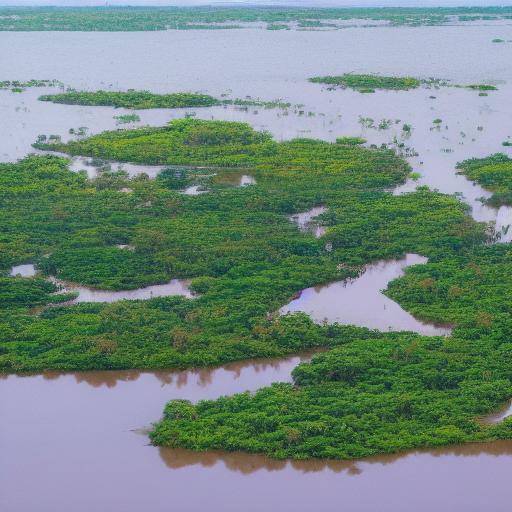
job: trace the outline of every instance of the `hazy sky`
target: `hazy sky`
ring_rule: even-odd
[[[246,4],[255,5],[312,6],[334,7],[363,6],[453,6],[512,5],[512,0],[380,0],[263,0],[233,0],[229,1],[223,0],[108,0],[108,5],[224,5],[228,4],[242,5]],[[0,0],[0,5],[66,5],[70,6],[105,5],[105,0]]]

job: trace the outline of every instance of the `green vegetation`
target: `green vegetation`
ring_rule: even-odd
[[[44,274],[104,289],[129,289],[182,277],[194,278],[191,286],[200,295],[193,299],[173,297],[105,304],[87,304],[49,308],[35,316],[24,306],[4,308],[0,317],[0,368],[8,373],[49,369],[74,370],[121,368],[171,368],[213,365],[251,357],[271,357],[319,346],[331,346],[363,336],[381,336],[363,329],[315,325],[304,315],[277,317],[273,314],[303,288],[356,275],[362,264],[376,259],[396,257],[415,251],[435,259],[484,241],[483,229],[468,218],[465,207],[455,198],[423,189],[398,197],[385,191],[404,182],[411,169],[391,151],[305,139],[277,143],[267,133],[254,131],[246,124],[182,119],[163,127],[115,131],[64,144],[57,141],[39,146],[113,160],[173,165],[154,181],[141,176],[131,179],[121,172],[103,172],[92,182],[83,174],[68,171],[66,159],[48,156],[29,157],[16,164],[0,164],[0,270],[7,273],[11,265],[32,260]],[[329,209],[320,219],[327,227],[327,234],[319,239],[300,231],[287,216],[321,204]],[[256,177],[256,186],[231,187],[221,178],[242,171]],[[180,184],[199,183],[207,182],[209,193],[188,197],[175,189]],[[133,252],[117,248],[119,243],[133,246]]]
[[[309,78],[310,82],[326,84],[332,86],[338,86],[344,88],[350,88],[363,93],[374,92],[375,89],[400,90],[407,90],[416,88],[421,85],[421,81],[412,77],[392,77],[369,74],[352,74],[350,73],[337,76],[331,76],[317,77]]]
[[[0,164],[0,369],[5,372],[131,368],[180,368],[213,365],[254,357],[274,357],[317,347],[331,348],[293,371],[294,384],[277,384],[257,391],[193,405],[185,401],[171,401],[151,435],[152,443],[200,450],[223,449],[266,453],[273,457],[312,457],[351,458],[418,447],[512,437],[511,420],[490,427],[477,420],[512,396],[511,329],[512,252],[505,246],[486,246],[485,226],[474,222],[459,199],[420,187],[413,193],[394,196],[388,191],[413,176],[407,163],[389,150],[362,147],[363,139],[344,137],[332,143],[304,138],[281,142],[242,123],[180,119],[163,127],[113,131],[70,142],[41,138],[35,147],[97,158],[168,166],[156,179],[105,170],[95,180],[69,170],[66,158],[33,155],[15,164]],[[315,324],[304,314],[279,316],[275,312],[303,288],[357,276],[365,263],[415,252],[429,257],[429,264],[410,267],[404,277],[390,284],[388,295],[421,318],[454,325],[453,337],[426,337],[408,333],[384,333],[351,326]],[[125,289],[190,277],[196,298],[170,297],[106,304],[48,305],[66,300],[43,276],[47,275],[105,289]],[[317,220],[327,228],[321,239],[300,230],[287,216],[322,204],[327,209]],[[10,266],[29,261],[36,263],[40,273],[33,278],[7,277]],[[240,172],[253,175],[257,183],[249,187],[232,186]],[[206,185],[208,193],[190,197],[179,190],[192,184]],[[118,249],[119,244],[130,245],[134,250]]]
[[[341,137],[336,139],[336,143],[338,144],[345,145],[360,145],[364,144],[368,141],[367,140],[361,137]]]
[[[150,435],[154,444],[198,450],[222,449],[265,453],[271,457],[303,459],[313,457],[351,459],[382,453],[473,441],[485,441],[512,437],[512,417],[493,426],[478,419],[500,407],[512,394],[512,344],[509,334],[512,330],[512,250],[509,245],[500,244],[489,246],[473,246],[407,269],[405,276],[391,283],[386,294],[421,319],[456,326],[450,338],[427,338],[408,334],[390,333],[374,339],[352,337],[338,347],[314,357],[310,363],[302,363],[292,371],[294,384],[275,384],[251,394],[247,393],[192,404],[188,401],[173,400],[166,406],[163,419],[157,423]]]
[[[106,106],[112,106],[118,108],[140,109],[159,108],[207,107],[220,104],[220,101],[209,95],[188,93],[156,94],[146,91],[129,91],[123,92],[101,91],[87,92],[70,91],[59,94],[43,95],[38,100],[71,105]]]
[[[114,120],[115,118],[117,122],[116,124],[127,124],[140,121],[140,117],[136,114],[124,114],[126,115],[122,115],[114,116]]]
[[[407,269],[405,276],[399,280],[391,283],[386,293],[394,300],[398,301],[416,316],[433,322],[450,323],[458,326],[455,332],[456,337],[463,337],[468,340],[485,340],[490,350],[510,342],[509,338],[506,334],[512,327],[511,307],[512,303],[512,250],[509,244],[496,244],[477,248],[422,265]]]
[[[276,23],[271,23],[267,25],[266,29],[269,30],[290,30],[290,28],[288,25]]]
[[[494,43],[504,43],[505,41],[505,40],[500,38],[496,38],[491,41]]]
[[[494,91],[498,90],[497,87],[491,85],[481,84],[473,84],[464,86],[463,87],[474,90],[481,91]]]
[[[266,108],[287,108],[292,105],[279,100],[267,101],[256,99],[224,99],[220,100],[209,95],[193,93],[180,93],[158,94],[147,91],[139,91],[131,90],[123,92],[115,91],[105,91],[90,92],[68,91],[64,93],[39,96],[39,100],[72,105],[101,106],[112,106],[116,108],[139,109],[166,108],[185,108],[206,107],[222,105],[232,105],[240,107],[259,106]]]
[[[185,400],[172,400],[165,408],[163,420],[156,424],[150,435],[153,444],[199,450],[222,449],[232,451],[262,452],[272,457],[304,459],[314,457],[337,459],[353,459],[381,453],[402,451],[415,448],[512,437],[512,421],[508,420],[497,426],[485,426],[475,418],[498,408],[512,394],[510,357],[512,345],[509,341],[489,346],[486,340],[445,339],[393,334],[376,339],[351,339],[340,347],[314,357],[311,363],[302,363],[293,370],[294,384],[277,384],[258,390],[255,394],[245,393],[193,405]]]
[[[45,87],[62,87],[63,85],[60,81],[56,80],[42,80],[32,79],[27,81],[13,80],[8,80],[0,81],[0,89],[9,89],[13,92],[23,92],[26,88]]]
[[[512,7],[458,7],[436,8],[333,8],[257,7],[207,7],[0,7],[0,31],[147,31],[177,29],[217,29],[244,28],[240,23],[265,22],[271,27],[287,23],[296,23],[299,29],[311,27],[337,28],[337,22],[361,19],[372,21],[386,21],[392,25],[436,25],[452,22],[455,16],[460,22],[484,19],[494,19],[507,18],[512,15]]]
[[[493,206],[512,205],[512,159],[503,153],[498,153],[488,157],[479,159],[469,159],[458,164],[458,170],[469,179],[478,183],[483,187],[493,192],[493,195],[486,201]]]

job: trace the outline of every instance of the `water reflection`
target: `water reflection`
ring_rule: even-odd
[[[278,460],[269,458],[263,455],[221,451],[198,452],[190,450],[158,447],[159,455],[166,466],[171,469],[180,469],[192,466],[198,466],[209,468],[220,465],[227,470],[248,475],[262,470],[272,472],[290,470],[302,473],[312,473],[329,471],[335,473],[344,473],[350,476],[362,475],[371,466],[376,465],[385,466],[394,464],[403,459],[415,459],[416,463],[428,464],[428,458],[448,458],[452,459],[474,457],[485,455],[497,457],[505,455],[512,456],[512,440],[503,440],[494,442],[474,443],[430,449],[424,449],[392,454],[388,454],[370,457],[360,460],[320,460],[316,459],[304,460]],[[460,464],[464,464],[464,460],[460,460]]]
[[[215,368],[201,368],[189,370],[177,371],[166,370],[158,371],[126,370],[109,370],[74,372],[47,371],[40,374],[46,382],[72,377],[77,384],[84,383],[94,388],[106,387],[113,388],[120,383],[137,382],[140,378],[144,381],[156,379],[163,386],[170,386],[177,389],[181,389],[189,387],[198,387],[203,388],[211,386],[214,381],[227,377],[234,382],[250,374],[254,380],[258,375],[273,374],[275,378],[282,382],[291,382],[291,369],[301,362],[309,361],[314,354],[326,350],[321,348],[316,350],[305,351],[297,355],[290,356],[273,359],[252,359],[234,362]],[[21,374],[18,378],[33,378],[34,376],[30,374],[25,375]],[[0,378],[7,378],[7,375],[0,374]]]
[[[303,290],[298,298],[292,301],[280,310],[281,314],[303,311],[311,316],[314,321],[318,322],[341,323],[367,327],[384,331],[412,331],[427,335],[447,335],[451,332],[450,328],[421,322],[404,310],[396,303],[384,295],[381,290],[385,289],[390,281],[402,276],[406,267],[417,264],[423,264],[427,262],[427,258],[413,254],[408,254],[405,258],[398,260],[382,261],[366,266],[364,272],[359,277],[336,282]]]

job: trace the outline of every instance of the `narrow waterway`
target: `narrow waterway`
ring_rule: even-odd
[[[149,286],[131,290],[123,290],[117,291],[97,289],[65,282],[54,278],[50,278],[51,281],[62,288],[61,292],[65,293],[69,292],[76,293],[78,296],[69,303],[94,302],[114,302],[122,300],[145,300],[153,298],[178,295],[190,298],[194,296],[189,288],[190,280],[182,279],[173,279],[167,283]]]
[[[356,325],[384,331],[412,331],[427,335],[449,335],[452,329],[419,321],[382,293],[386,288],[389,282],[403,275],[405,268],[412,265],[427,263],[427,258],[414,254],[410,254],[399,260],[381,261],[368,265],[360,276],[354,279],[339,281],[303,290],[298,297],[280,309],[281,314],[291,313],[301,311],[307,313],[315,321],[319,323],[325,322]]]

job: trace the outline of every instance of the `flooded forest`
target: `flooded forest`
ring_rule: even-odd
[[[0,290],[0,509],[10,512],[261,511],[503,512],[509,509],[508,484],[512,461],[512,7],[409,8],[221,7],[0,7]]]

